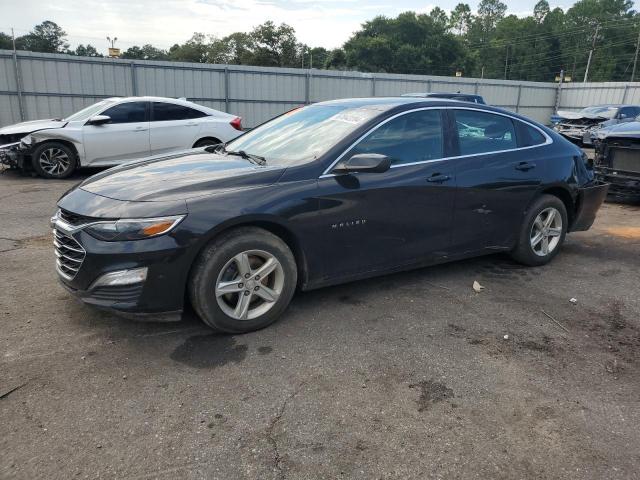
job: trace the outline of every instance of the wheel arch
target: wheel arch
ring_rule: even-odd
[[[240,217],[224,223],[213,229],[207,236],[195,256],[190,269],[189,278],[191,275],[191,270],[196,260],[204,249],[213,241],[221,235],[235,229],[242,227],[255,227],[263,229],[273,234],[279,238],[289,247],[293,254],[298,272],[298,286],[303,288],[307,284],[308,276],[308,265],[305,253],[300,240],[291,228],[278,219],[267,215]]]
[[[44,144],[49,143],[57,143],[62,144],[72,149],[72,150],[76,156],[76,160],[79,168],[82,163],[80,153],[75,143],[71,141],[66,139],[52,138],[46,138],[39,141],[30,148],[30,152],[31,154],[38,148]]]
[[[565,206],[567,212],[568,220],[569,224],[567,230],[571,230],[570,229],[576,217],[576,201],[568,188],[558,185],[554,185],[541,190],[539,195],[547,194],[552,195],[558,198],[562,201]],[[532,200],[532,203],[538,196],[537,197]]]
[[[218,143],[223,143],[221,140],[216,137],[209,135],[198,138],[195,142],[194,141],[192,148],[196,148],[196,145],[200,142],[204,140],[211,140]]]

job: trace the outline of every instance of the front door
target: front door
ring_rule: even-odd
[[[139,102],[135,101],[122,103],[114,106],[101,113],[112,118],[108,123],[97,125],[86,124],[83,128],[83,140],[85,152],[85,162],[82,166],[97,165],[111,165],[134,159],[142,158],[150,155],[148,102]]]
[[[327,237],[323,277],[359,275],[368,272],[417,263],[446,256],[450,246],[455,190],[455,173],[450,162],[445,160],[444,123],[441,111],[436,109],[425,109],[402,114],[380,125],[341,158],[347,158],[360,153],[377,153],[391,157],[392,167],[384,173],[370,173],[328,174],[319,179],[319,212],[323,233]]]

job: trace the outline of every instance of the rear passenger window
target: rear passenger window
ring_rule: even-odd
[[[516,136],[513,123],[509,117],[491,113],[471,110],[455,110],[455,114],[459,144],[461,155],[467,155],[485,153],[510,149],[517,148]]]
[[[544,144],[546,141],[546,137],[537,129],[533,127],[522,122],[516,122],[519,128],[518,132],[520,141],[520,146],[526,147],[527,146],[532,146]]]
[[[392,165],[403,164],[443,158],[443,141],[442,124],[440,110],[423,110],[402,115],[384,124],[359,143],[351,150],[351,154],[368,153],[378,153],[390,157]]]
[[[208,116],[204,112],[180,105],[160,102],[153,102],[153,112],[152,121],[163,121],[184,120],[198,118]]]

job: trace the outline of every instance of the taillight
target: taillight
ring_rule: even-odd
[[[242,121],[241,117],[235,117],[230,123],[230,124],[233,128],[237,130],[242,131],[242,126],[241,121]]]

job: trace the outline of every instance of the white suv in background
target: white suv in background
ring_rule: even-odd
[[[93,166],[113,166],[127,161],[170,152],[228,142],[242,133],[241,118],[184,100],[158,97],[130,97],[125,98],[109,98],[85,108],[64,119],[47,120],[26,122],[0,129],[0,147],[3,151],[0,160],[18,168],[32,167],[39,175],[48,178],[66,178],[78,167]]]

